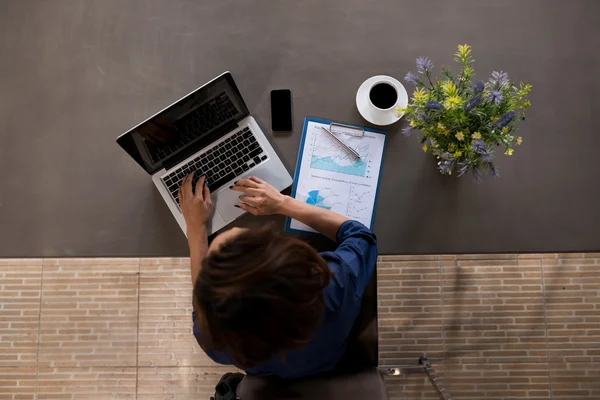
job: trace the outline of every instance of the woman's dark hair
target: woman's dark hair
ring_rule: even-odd
[[[204,314],[211,339],[209,350],[227,349],[236,365],[243,368],[251,368],[286,350],[302,347],[308,343],[322,320],[324,311],[323,298],[323,289],[330,283],[331,273],[327,264],[311,246],[299,240],[278,235],[269,224],[259,228],[247,230],[222,245],[218,251],[211,252],[205,259],[194,290],[194,297],[200,310]]]

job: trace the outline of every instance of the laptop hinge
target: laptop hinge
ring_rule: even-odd
[[[219,139],[238,127],[240,125],[235,121],[231,121],[231,122],[219,128],[212,132],[204,138],[196,141],[192,143],[163,161],[163,167],[168,170],[190,156]]]

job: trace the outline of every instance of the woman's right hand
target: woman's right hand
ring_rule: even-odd
[[[335,241],[341,224],[350,219],[333,211],[303,202],[281,194],[274,188],[267,183],[255,177],[250,178],[237,180],[230,189],[241,192],[240,201],[236,206],[254,215],[259,215],[280,214],[288,216],[309,226]]]
[[[256,177],[251,177],[247,179],[241,179],[235,182],[235,185],[230,187],[230,189],[242,193],[240,196],[240,203],[237,204],[238,207],[254,215],[267,215],[280,213],[287,196],[284,196],[269,184]]]

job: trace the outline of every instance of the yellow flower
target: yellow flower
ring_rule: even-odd
[[[514,150],[512,149],[507,149],[504,154],[510,156],[513,154]]]
[[[453,109],[458,108],[462,105],[463,101],[459,96],[450,96],[445,100],[443,106],[447,109]]]
[[[411,120],[409,124],[411,127],[416,127],[417,123],[413,120]]]
[[[449,130],[445,130],[441,133],[445,136],[448,136],[450,132]]]
[[[479,132],[475,132],[472,137],[474,138],[472,139],[481,139],[482,137],[480,133]]]
[[[462,131],[459,131],[455,136],[459,141],[463,141],[464,139],[464,135]]]
[[[492,122],[494,123],[500,118],[497,116],[492,118]]]
[[[461,151],[456,151],[453,155],[454,158],[458,158],[461,157],[462,153]]]
[[[518,138],[517,136],[516,143],[517,145],[521,145],[522,144],[522,140],[523,138],[519,136]]]
[[[452,81],[448,80],[441,85],[442,90],[445,95],[449,97],[454,97],[458,96],[458,89],[454,83]]]
[[[427,144],[425,144],[422,146],[422,150],[425,152],[427,152],[428,148]]]
[[[417,88],[413,93],[413,99],[415,102],[416,103],[425,103],[427,100],[427,94],[424,88]]]
[[[445,130],[445,126],[441,123],[439,121],[437,125],[437,130],[440,131],[441,131]]]
[[[504,127],[503,129],[502,127],[502,131],[503,133],[507,133],[509,132],[509,128],[508,127]]]
[[[456,57],[462,60],[467,60],[471,53],[471,46],[465,44],[463,45],[458,45],[458,50],[455,54]]]

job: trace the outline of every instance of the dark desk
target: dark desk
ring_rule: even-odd
[[[295,130],[292,135],[269,135],[290,171],[294,169],[303,117],[309,115],[363,124],[353,101],[360,82],[377,73],[402,78],[420,54],[430,56],[437,65],[452,65],[452,56],[458,43],[472,44],[478,75],[483,79],[494,69],[508,71],[511,76],[533,84],[532,107],[522,131],[524,142],[512,158],[497,157],[502,178],[477,185],[469,179],[449,179],[437,173],[434,160],[421,152],[417,140],[399,135],[404,122],[391,126],[375,223],[381,253],[436,253],[600,250],[600,166],[597,161],[600,142],[595,114],[600,108],[600,19],[600,1],[428,1],[301,0],[291,1],[250,0],[240,1],[42,0],[3,2],[0,17],[0,208],[0,257],[67,256],[182,256],[188,254],[185,239],[146,174],[114,144],[115,136],[226,69],[232,71],[251,110],[265,131],[269,131],[269,91],[274,88],[291,88],[294,96]],[[250,224],[254,218],[244,217],[238,224]]]

